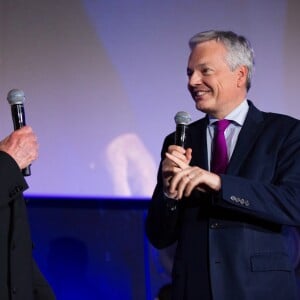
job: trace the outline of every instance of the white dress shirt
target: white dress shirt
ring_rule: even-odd
[[[231,122],[224,132],[225,137],[227,146],[228,160],[230,160],[236,144],[238,136],[246,118],[249,108],[247,100],[244,101],[223,119],[231,120]],[[207,148],[209,167],[210,171],[210,167],[212,155],[212,144],[216,125],[214,123],[219,120],[209,116],[209,124],[207,128]]]

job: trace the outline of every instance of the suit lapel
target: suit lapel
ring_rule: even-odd
[[[205,117],[194,123],[192,127],[190,125],[189,130],[190,146],[193,150],[192,154],[192,158],[191,165],[196,165],[202,168],[207,170],[208,168],[207,153],[207,143],[206,132],[207,124],[208,122],[207,117]]]
[[[227,170],[226,174],[237,174],[241,166],[246,158],[249,154],[253,147],[257,137],[260,133],[264,125],[262,112],[257,109],[249,100],[249,110],[246,119],[242,128],[239,135],[234,151],[230,160]]]

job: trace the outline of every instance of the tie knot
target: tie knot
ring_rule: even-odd
[[[216,126],[218,131],[224,132],[229,125],[230,124],[230,120],[222,119],[224,120],[220,120],[216,122]]]

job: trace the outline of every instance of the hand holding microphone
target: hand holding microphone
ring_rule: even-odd
[[[177,173],[181,171],[181,169],[177,163],[169,156],[169,154],[174,155],[178,160],[187,165],[189,164],[191,157],[191,149],[185,149],[187,144],[188,132],[188,126],[191,121],[190,115],[187,112],[181,111],[175,115],[175,119],[176,127],[174,144],[169,146],[167,151],[166,156],[162,163],[162,174],[163,178],[164,190],[166,194],[170,198],[177,198],[177,192],[171,194],[169,190],[171,180]]]
[[[180,161],[187,165],[190,163],[191,157],[191,152],[192,152],[191,148],[188,148],[189,141],[188,134],[188,128],[189,124],[191,121],[191,117],[188,112],[180,111],[174,117],[176,125],[175,138],[175,145],[173,145],[169,146],[168,153],[175,155]],[[173,160],[173,164],[177,165],[179,167],[174,161]]]
[[[192,149],[188,147],[188,125],[191,119],[188,113],[182,112],[178,112],[175,117],[176,124],[175,143],[177,145],[170,145],[166,153],[166,157],[162,163],[162,168],[164,191],[167,196],[176,200],[180,200],[184,197],[189,197],[193,191],[199,191],[203,193],[211,192],[212,190],[219,191],[221,187],[221,181],[219,176],[204,169],[198,166],[190,165],[192,157]]]
[[[26,126],[24,106],[25,96],[23,90],[13,89],[8,93],[7,100],[11,106],[11,110],[14,127],[14,132],[0,142],[0,150],[5,152],[9,154],[16,162],[22,170],[23,175],[27,176],[31,175],[30,165],[38,156],[38,145],[36,136],[33,132],[31,127]]]

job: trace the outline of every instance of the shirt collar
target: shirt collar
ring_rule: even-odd
[[[247,115],[249,109],[249,105],[246,99],[240,104],[223,119],[226,119],[232,121],[238,125],[242,126],[243,125]],[[214,122],[218,121],[216,118],[209,116],[209,125],[213,124]]]

